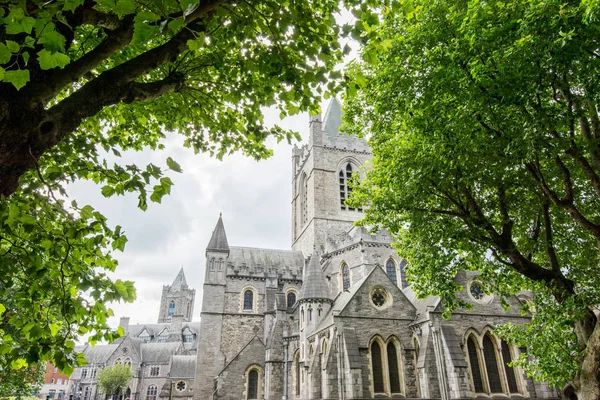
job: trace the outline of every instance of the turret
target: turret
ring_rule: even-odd
[[[229,255],[230,251],[222,218],[221,213],[215,227],[208,245],[206,249],[206,266],[205,283],[225,284],[225,280],[226,260]]]

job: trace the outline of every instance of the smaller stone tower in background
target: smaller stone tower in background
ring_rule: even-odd
[[[164,285],[163,287],[159,312],[158,323],[170,323],[173,316],[183,316],[183,321],[191,322],[193,314],[195,295],[195,289],[190,289],[187,284],[183,268],[182,267],[177,276],[171,285]]]

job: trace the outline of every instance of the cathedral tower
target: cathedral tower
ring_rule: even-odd
[[[193,314],[193,310],[195,297],[195,289],[190,289],[187,284],[183,268],[182,267],[177,276],[171,285],[164,285],[163,287],[159,312],[158,323],[169,323],[174,315],[183,316],[183,321],[187,322],[191,322]]]
[[[300,148],[294,147],[292,161],[293,178],[292,217],[292,249],[302,251],[306,257],[315,250],[321,254],[326,252],[328,239],[344,234],[352,228],[354,221],[360,219],[362,212],[344,205],[351,191],[348,185],[352,173],[357,172],[372,155],[364,139],[349,136],[339,132],[341,121],[342,111],[340,102],[334,98],[330,103],[323,119],[318,115],[311,117],[309,142]]]

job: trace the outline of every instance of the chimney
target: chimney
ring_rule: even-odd
[[[124,336],[128,336],[128,332],[130,317],[121,317],[120,320],[119,326],[123,328],[124,332]]]

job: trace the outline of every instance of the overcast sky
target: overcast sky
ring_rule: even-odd
[[[193,320],[199,321],[205,266],[205,249],[221,211],[229,245],[284,249],[291,249],[291,144],[268,142],[275,153],[271,158],[258,162],[239,154],[228,156],[221,162],[204,154],[194,154],[192,150],[184,148],[182,136],[172,135],[165,142],[165,151],[148,151],[126,154],[120,162],[124,164],[135,163],[141,166],[151,162],[164,168],[166,158],[170,156],[182,166],[183,173],[168,172],[174,183],[170,196],[164,197],[161,204],[150,203],[146,213],[138,209],[136,195],[113,197],[109,199],[102,198],[99,186],[89,182],[80,182],[71,186],[69,193],[80,205],[89,204],[103,213],[112,225],[121,225],[128,238],[124,253],[114,252],[120,263],[114,277],[134,281],[138,299],[132,304],[114,303],[111,307],[116,315],[110,319],[111,326],[117,326],[121,316],[129,316],[131,324],[157,322],[162,285],[172,283],[180,268],[184,268],[188,286],[197,289]],[[266,110],[266,122],[299,131],[305,143],[308,138],[309,117],[306,113],[279,121],[277,110]]]

